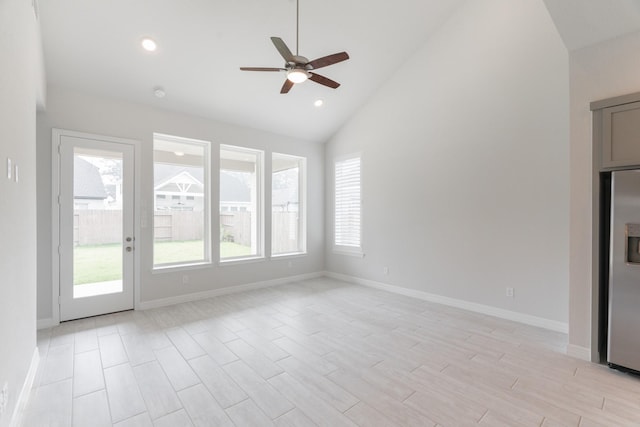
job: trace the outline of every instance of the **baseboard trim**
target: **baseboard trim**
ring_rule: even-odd
[[[28,403],[31,391],[37,372],[40,359],[38,347],[35,347],[34,351],[29,369],[16,403],[9,425],[11,427],[18,427],[22,425],[22,418]]]
[[[140,302],[138,309],[145,310],[169,306],[181,303],[190,302],[213,297],[230,294],[276,286],[298,281],[322,277],[325,275],[324,272],[315,272],[306,274],[291,276],[270,280],[251,283],[232,286],[206,291],[180,295],[172,297]]]
[[[566,323],[508,310],[467,301],[443,296],[375,281],[328,271],[324,273],[328,277],[386,291],[458,308],[466,310],[509,320],[558,332],[568,333],[568,324]]]
[[[59,322],[53,320],[55,319],[51,318],[46,318],[44,319],[38,319],[37,322],[37,328],[38,330],[50,328],[59,325]]]
[[[579,346],[572,344],[567,344],[566,351],[567,355],[583,360],[587,361],[591,361],[591,349],[586,347]]]

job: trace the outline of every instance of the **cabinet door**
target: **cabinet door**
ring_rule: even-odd
[[[603,117],[603,125],[602,166],[606,167],[633,166],[640,165],[640,102],[626,104],[602,109]]]

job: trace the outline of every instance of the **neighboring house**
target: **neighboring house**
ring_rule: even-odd
[[[203,211],[204,180],[203,169],[199,167],[156,163],[154,171],[155,211],[168,210]],[[225,212],[240,212],[250,210],[251,198],[249,187],[231,173],[222,171],[220,179],[220,211]]]
[[[154,184],[156,217],[154,222],[155,232],[154,236],[158,240],[190,240],[178,236],[179,230],[173,226],[172,220],[165,218],[174,216],[168,212],[183,211],[202,212],[204,208],[204,175],[202,167],[156,163],[154,169]],[[251,221],[251,215],[236,215],[239,213],[251,211],[251,188],[232,172],[222,171],[220,177],[220,197],[221,225],[225,228],[221,232],[221,236],[227,236],[228,240],[240,243],[249,242],[248,237],[250,233],[247,228],[247,221]],[[201,232],[195,232],[194,236],[199,236]],[[183,231],[191,227],[182,227]]]
[[[74,206],[76,210],[103,209],[108,196],[98,168],[94,165],[78,156],[74,156]]]
[[[186,166],[169,164],[156,164],[154,170],[155,210],[202,211],[204,208],[204,184],[203,169],[200,167]]]

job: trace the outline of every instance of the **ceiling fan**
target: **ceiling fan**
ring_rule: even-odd
[[[284,94],[288,93],[294,84],[303,82],[308,79],[320,84],[334,89],[338,88],[340,84],[328,78],[311,71],[347,60],[350,56],[345,52],[341,52],[323,57],[310,61],[305,57],[299,55],[298,49],[299,39],[299,0],[296,0],[296,55],[293,54],[282,39],[278,37],[271,37],[271,40],[278,51],[285,61],[284,68],[258,67],[239,67],[243,71],[261,71],[276,72],[285,71],[287,77],[279,93]]]

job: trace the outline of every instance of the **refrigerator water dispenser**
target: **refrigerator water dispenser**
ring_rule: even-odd
[[[630,223],[625,224],[626,231],[626,246],[625,250],[626,254],[626,262],[630,264],[640,264],[640,224]]]

